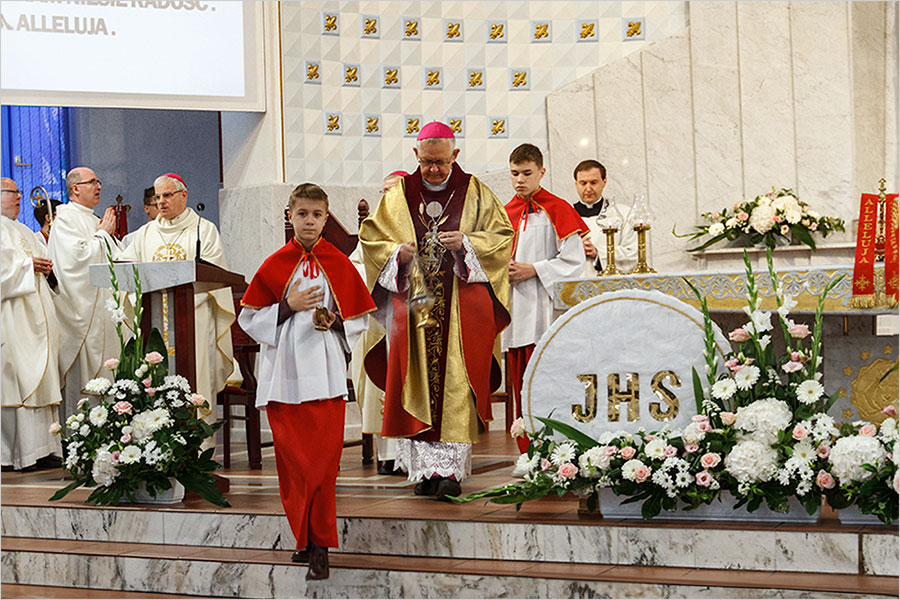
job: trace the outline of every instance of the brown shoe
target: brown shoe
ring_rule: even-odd
[[[319,580],[328,579],[330,575],[328,557],[328,549],[318,546],[314,544],[310,544],[309,555],[309,566],[306,577],[307,580]]]
[[[309,563],[309,551],[307,547],[303,549],[299,549],[292,553],[291,557],[291,561],[297,563]]]
[[[443,479],[437,484],[435,494],[437,500],[452,502],[451,497],[458,497],[461,493],[461,485],[455,480],[447,478]]]

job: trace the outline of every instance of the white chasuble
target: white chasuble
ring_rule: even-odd
[[[93,264],[106,264],[108,248],[112,253],[113,259],[117,258],[120,247],[118,241],[104,231],[97,229],[100,220],[91,209],[73,202],[59,206],[50,235],[48,251],[58,283],[58,294],[54,299],[60,327],[59,374],[65,382],[65,408],[62,419],[73,413],[83,385],[88,381],[100,375],[105,359],[119,357],[120,347],[114,323],[105,302],[112,298],[111,289],[91,286],[88,267]]]
[[[58,366],[59,328],[51,291],[44,275],[34,272],[32,256],[47,258],[47,251],[26,225],[0,216],[2,235],[2,277],[0,311],[2,322],[2,345],[0,352],[2,361],[2,464],[19,469],[34,464],[36,460],[54,453],[61,456],[60,439],[49,433],[49,427],[55,421],[61,398]]]
[[[233,353],[230,329],[235,317],[233,297],[231,289],[227,287],[209,291],[196,292],[194,297],[195,313],[195,330],[196,392],[202,395],[209,401],[212,411],[205,419],[212,424],[217,420],[215,408],[217,393],[224,388],[226,379],[233,369]],[[195,259],[198,235],[201,243],[201,258],[224,269],[227,265],[224,250],[218,230],[212,222],[201,218],[191,208],[187,208],[171,221],[161,216],[135,231],[133,241],[122,253],[121,260],[149,262],[191,261]],[[166,343],[170,347],[175,343],[172,333]]]
[[[536,276],[510,286],[510,304],[511,324],[502,334],[502,346],[504,350],[536,343],[553,321],[553,296],[555,283],[562,279],[579,277],[583,268],[584,254],[581,238],[574,234],[561,241],[557,237],[554,227],[545,211],[528,213],[528,219],[520,219],[517,243],[513,259],[518,262],[532,264],[537,272]]]
[[[238,319],[241,328],[261,345],[256,403],[257,408],[263,408],[270,402],[292,404],[347,396],[347,363],[344,353],[349,353],[367,327],[368,314],[343,322],[343,333],[334,327],[323,331],[316,330],[313,323],[314,310],[296,311],[284,323],[278,324],[279,303],[257,309],[243,307]],[[317,269],[315,276],[303,275],[303,268],[297,268],[287,288],[289,290],[300,280],[299,291],[318,285],[325,295],[320,305],[336,313],[335,302],[324,273]]]

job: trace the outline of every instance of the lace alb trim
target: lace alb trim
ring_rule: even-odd
[[[405,272],[402,281],[398,281],[401,270],[401,266],[399,262],[399,252],[400,246],[398,246],[389,258],[378,279],[378,284],[390,292],[399,293],[405,291],[408,286],[408,279]]]
[[[395,465],[408,472],[410,481],[417,482],[425,478],[431,478],[436,472],[439,477],[447,477],[454,476],[460,483],[472,473],[472,445],[467,443],[441,442],[424,442],[406,439],[398,439],[397,450]]]
[[[481,266],[476,253],[468,237],[463,234],[463,241],[464,251],[461,257],[457,252],[454,267],[454,273],[461,279],[469,283],[487,283],[489,280],[485,272]],[[466,273],[461,272],[465,269]]]

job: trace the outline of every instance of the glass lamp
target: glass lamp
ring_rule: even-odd
[[[646,198],[643,193],[635,193],[632,206],[626,219],[626,226],[631,226],[636,233],[637,231],[638,244],[637,253],[638,251],[637,265],[628,274],[636,274],[655,273],[656,271],[647,264],[647,255],[646,236],[651,227],[654,217]]]

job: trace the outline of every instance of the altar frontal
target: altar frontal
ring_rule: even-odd
[[[534,417],[550,417],[577,428],[595,439],[605,432],[659,430],[668,425],[673,431],[685,427],[697,413],[693,392],[692,367],[704,382],[704,320],[701,312],[680,300],[657,291],[621,290],[584,300],[560,316],[540,340],[526,369],[523,384],[523,406],[528,429],[539,430],[542,424]],[[712,323],[719,363],[730,350],[729,342],[716,325]]]

